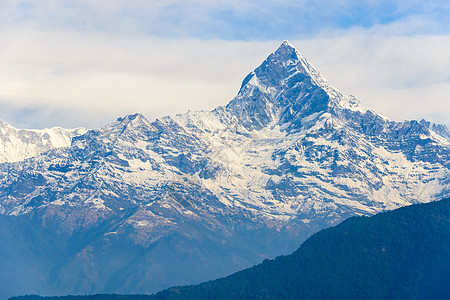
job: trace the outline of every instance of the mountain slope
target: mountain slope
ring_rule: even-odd
[[[317,233],[304,242],[293,254],[276,258],[224,278],[200,284],[196,286],[174,287],[151,296],[101,295],[91,296],[65,297],[61,299],[245,299],[447,299],[450,293],[450,198],[432,203],[414,205],[369,217],[352,217],[333,228],[325,229]],[[12,299],[43,299],[31,296]]]
[[[49,129],[36,130],[22,129],[17,129],[6,123],[0,120],[0,163],[9,162],[17,162],[40,154],[54,148],[65,147],[70,146],[71,140],[74,136],[84,134],[87,130],[83,128],[69,129],[69,130],[57,127]]]
[[[7,295],[53,290],[54,294],[116,292],[124,293],[153,292],[173,285],[195,283],[226,275],[257,263],[264,259],[291,252],[311,234],[354,215],[369,215],[414,203],[434,201],[450,194],[450,140],[416,121],[394,122],[362,107],[355,98],[343,95],[329,85],[295,48],[285,42],[244,80],[238,95],[225,106],[211,111],[190,112],[150,122],[139,114],[126,116],[104,127],[74,138],[70,147],[54,149],[22,162],[0,164],[0,211],[5,228],[0,239],[9,239],[16,224],[34,229],[32,234],[17,233],[17,242],[7,244],[8,250],[0,259],[10,262],[1,271],[5,278],[24,278],[23,283],[5,284],[5,290],[15,286]],[[34,276],[15,266],[21,252],[28,253],[27,260],[39,274]],[[48,251],[49,244],[39,243],[41,239],[53,240],[59,247],[57,251]]]

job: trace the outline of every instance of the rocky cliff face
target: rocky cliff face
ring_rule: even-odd
[[[270,257],[293,251],[308,235],[353,215],[370,215],[421,201],[428,202],[450,195],[450,142],[445,130],[434,131],[432,127],[416,121],[394,122],[362,107],[354,97],[343,95],[329,85],[295,48],[285,42],[245,79],[238,94],[228,105],[210,111],[190,112],[150,122],[139,114],[124,117],[102,128],[74,137],[70,147],[53,149],[21,162],[0,164],[0,206],[3,240],[14,237],[14,242],[3,245],[1,276],[9,282],[9,294],[40,293],[62,294],[111,292],[130,293],[153,292],[168,286],[193,283],[225,275]],[[27,279],[26,285],[13,281],[14,276]],[[28,267],[20,268],[24,256]]]

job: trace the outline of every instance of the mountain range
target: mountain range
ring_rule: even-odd
[[[100,293],[151,293],[170,286],[196,283],[227,275],[266,259],[292,252],[308,237],[321,229],[334,225],[351,216],[370,215],[420,202],[430,202],[450,196],[450,133],[445,126],[416,121],[395,122],[363,107],[355,97],[343,95],[329,84],[289,42],[284,43],[244,79],[237,96],[226,105],[210,111],[189,112],[150,121],[140,114],[129,115],[103,127],[73,136],[70,145],[36,151],[33,157],[0,163],[0,241],[7,241],[0,244],[0,297],[33,293],[53,295]]]

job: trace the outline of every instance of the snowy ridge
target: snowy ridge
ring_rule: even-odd
[[[70,146],[72,137],[84,134],[87,130],[85,128],[65,129],[59,127],[55,127],[48,129],[37,130],[23,129],[17,129],[6,123],[0,120],[0,163],[7,162],[15,162],[39,155],[39,154],[51,149]]]
[[[54,267],[59,286],[69,293],[128,292],[151,292],[158,288],[213,278],[297,248],[299,243],[312,233],[354,215],[369,215],[418,202],[430,202],[450,195],[450,141],[441,129],[415,121],[395,122],[362,107],[356,98],[343,95],[329,85],[298,51],[286,41],[244,80],[238,95],[225,106],[209,111],[188,112],[150,122],[140,114],[126,116],[102,128],[74,137],[70,147],[56,148],[24,161],[0,165],[0,214],[26,219],[41,220],[36,226],[60,234],[65,239],[92,230],[96,234],[83,236],[83,247],[63,259],[68,264]],[[134,271],[141,275],[122,289],[107,289],[107,282],[121,282],[123,270]],[[127,247],[120,259],[115,256],[118,246]],[[168,257],[184,266],[172,270]],[[87,275],[81,279],[68,276],[74,272]],[[131,259],[132,265],[120,264],[124,257]],[[147,250],[135,250],[135,244]]]

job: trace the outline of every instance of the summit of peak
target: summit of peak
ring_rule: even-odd
[[[296,48],[287,41],[283,41],[279,47],[265,59],[263,63],[246,76],[237,95],[227,106],[236,115],[250,128],[261,128],[269,124],[293,122],[302,118],[316,113],[328,111],[333,107],[337,107],[345,109],[364,111],[365,109],[359,106],[359,102],[353,97],[344,96],[330,85]]]
[[[114,122],[110,123],[105,126],[101,128],[88,131],[85,135],[76,138],[75,140],[84,144],[86,139],[91,140],[92,138],[97,139],[100,137],[105,141],[105,143],[112,141],[117,142],[118,139],[129,141],[136,141],[141,139],[145,136],[145,132],[148,131],[151,126],[149,121],[143,115],[139,113],[135,113],[120,117]]]
[[[322,78],[320,74],[294,46],[287,41],[283,41],[277,49],[267,57],[265,61],[245,78],[242,84],[241,89],[249,83],[252,84],[261,84],[267,88],[275,88],[283,86],[287,80],[296,74],[302,74],[305,76],[297,79],[310,81],[312,84],[323,87],[328,86],[326,80]]]
[[[271,54],[267,59],[271,58],[276,60],[287,66],[290,65],[296,64],[298,61],[303,60],[307,61],[306,60],[298,51],[294,46],[287,41],[283,41],[276,51]]]
[[[285,45],[283,46],[288,46],[294,48],[295,48],[288,40],[284,40],[281,44],[281,46]]]
[[[117,120],[117,122],[122,123],[128,123],[134,121],[141,121],[148,122],[148,120],[143,115],[139,113],[137,113],[133,114],[127,115],[123,117],[119,117]]]
[[[139,113],[135,113],[135,114],[126,115],[126,116],[118,118],[114,126],[117,126],[121,128],[131,128],[146,127],[150,125],[150,123],[146,117]]]
[[[138,118],[144,118],[144,116],[142,114],[138,113],[133,113],[135,114],[130,114],[123,117],[120,117],[116,120],[119,121],[128,120],[132,120]]]
[[[281,44],[275,52],[276,53],[284,52],[289,51],[287,52],[298,54],[298,52],[296,48],[290,43],[286,40],[281,43]]]

